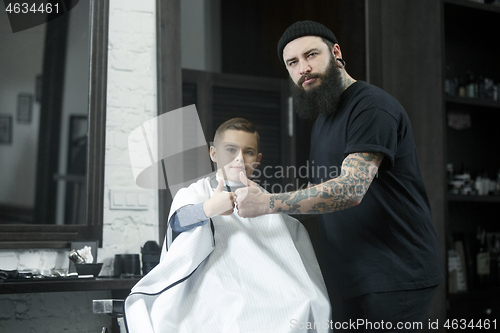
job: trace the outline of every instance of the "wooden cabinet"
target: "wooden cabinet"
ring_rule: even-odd
[[[442,9],[444,46],[443,69],[444,94],[445,136],[444,152],[448,171],[447,181],[457,180],[457,175],[467,174],[471,176],[470,186],[458,183],[449,184],[445,202],[445,225],[447,252],[456,250],[461,260],[466,289],[457,286],[458,273],[448,273],[447,312],[447,319],[484,320],[496,320],[497,330],[500,323],[500,273],[495,258],[495,238],[500,239],[500,194],[491,191],[489,195],[477,195],[475,190],[476,180],[478,176],[496,181],[500,165],[500,156],[498,148],[500,144],[500,102],[494,100],[493,92],[500,79],[500,57],[495,47],[500,39],[496,36],[500,31],[500,7],[463,0],[444,0]],[[479,243],[478,237],[482,234],[485,230],[485,248],[490,252],[490,275],[477,275]]]

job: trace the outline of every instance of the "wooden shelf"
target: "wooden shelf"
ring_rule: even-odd
[[[475,98],[453,97],[455,96],[446,96],[444,100],[448,103],[459,104],[463,105],[476,106],[500,109],[500,102],[492,100],[479,99]]]
[[[482,289],[456,293],[448,293],[448,299],[451,301],[473,300],[478,299],[496,299],[500,298],[500,286],[494,286],[486,289]]]
[[[38,293],[47,292],[65,292],[86,291],[109,290],[129,290],[141,279],[137,278],[113,278],[97,277],[99,278],[63,279],[40,281],[5,282],[0,283],[0,294]]]
[[[500,6],[489,4],[480,3],[466,0],[444,0],[444,3],[447,4],[455,5],[484,11],[496,13],[500,13]]]
[[[500,196],[488,196],[470,195],[448,194],[446,199],[450,202],[481,202],[496,203],[500,203]]]

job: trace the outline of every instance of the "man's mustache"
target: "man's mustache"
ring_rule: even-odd
[[[304,81],[310,79],[315,78],[319,78],[322,76],[319,74],[304,74],[299,80],[297,85],[301,87]]]

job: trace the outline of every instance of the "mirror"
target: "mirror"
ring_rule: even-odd
[[[0,72],[9,74],[0,76],[0,166],[2,173],[0,180],[0,248],[67,248],[72,240],[96,239],[102,246],[102,222],[103,206],[107,53],[109,1],[81,1],[70,11],[54,20],[27,30],[12,33],[6,13],[2,11],[0,19],[0,37],[2,44],[9,43],[10,47],[3,47],[0,54]]]

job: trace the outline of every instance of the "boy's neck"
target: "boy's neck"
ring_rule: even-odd
[[[238,188],[244,187],[243,183],[239,182],[241,181],[236,182],[229,180],[223,179],[225,178],[221,175],[220,168],[215,175],[217,176],[212,178],[213,181],[211,185],[212,185],[212,187],[216,188],[219,180],[223,180],[224,184],[225,185],[229,186],[232,192],[233,192]]]

